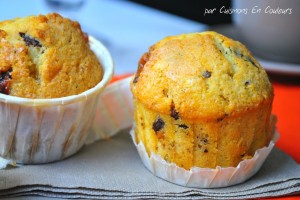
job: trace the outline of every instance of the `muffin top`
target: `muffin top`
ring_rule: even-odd
[[[102,68],[97,58],[90,49],[87,38],[82,31],[78,23],[65,18],[55,13],[45,15],[31,16],[0,22],[0,93],[27,98],[55,98],[78,94],[83,92],[95,86],[102,78],[103,73]]]
[[[161,113],[192,120],[202,119],[213,120],[219,120],[229,116],[235,116],[245,112],[249,112],[262,104],[269,104],[273,99],[273,89],[271,84],[265,71],[261,66],[254,58],[244,45],[240,43],[215,32],[204,32],[200,33],[193,33],[167,37],[150,47],[148,52],[143,55],[139,62],[138,70],[131,83],[131,89],[134,97],[148,108]]]

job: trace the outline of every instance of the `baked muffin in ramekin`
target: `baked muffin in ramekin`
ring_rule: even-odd
[[[46,15],[33,16],[0,22],[0,55],[1,59],[0,64],[0,124],[1,128],[0,135],[0,156],[21,163],[44,163],[63,159],[75,153],[83,146],[94,117],[98,96],[113,76],[113,64],[111,56],[107,49],[98,41],[91,37],[87,37],[82,31],[79,24],[54,13]]]
[[[134,102],[135,140],[136,144],[143,143],[149,157],[152,153],[159,156],[164,160],[186,170],[196,167],[214,169],[218,167],[236,167],[241,161],[252,158],[258,149],[268,146],[272,136],[273,125],[271,114],[273,96],[273,88],[264,69],[241,43],[214,32],[204,32],[202,33],[193,33],[167,37],[149,48],[149,52],[145,53],[140,60],[138,70],[131,82],[131,87]]]

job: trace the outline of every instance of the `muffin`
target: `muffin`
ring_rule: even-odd
[[[243,44],[226,37],[215,32],[204,32],[200,33],[193,33],[167,37],[153,45],[141,58],[139,62],[138,70],[131,82],[131,90],[133,95],[135,130],[135,140],[137,144],[142,143],[149,157],[153,154],[160,156],[163,160],[189,171],[192,167],[209,168],[213,169],[217,167],[235,167],[243,160],[252,158],[255,151],[268,145],[272,136],[271,113],[273,97],[273,91],[272,86],[265,71]]]
[[[32,16],[0,22],[0,93],[8,94],[14,96],[29,98],[56,98],[79,94],[95,86],[102,79],[103,73],[101,66],[96,56],[90,49],[88,41],[82,31],[78,22],[74,22],[57,14],[53,13],[46,15]]]
[[[91,36],[87,36],[82,32],[79,24],[56,14],[49,14],[44,16],[32,16],[5,21],[0,23],[0,100],[0,156],[18,163],[29,164],[44,163],[61,160],[76,153],[85,143],[94,119],[100,93],[113,77],[113,63],[110,53],[102,44]]]

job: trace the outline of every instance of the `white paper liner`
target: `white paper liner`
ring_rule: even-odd
[[[241,161],[237,167],[229,167],[223,168],[218,166],[214,169],[207,168],[193,167],[189,170],[179,167],[174,163],[170,163],[166,161],[160,156],[152,152],[149,158],[147,152],[143,143],[141,141],[138,145],[135,140],[135,133],[133,128],[130,132],[133,141],[137,149],[143,163],[149,171],[150,171],[156,176],[173,183],[184,186],[188,187],[201,188],[212,188],[225,187],[233,185],[244,182],[251,177],[258,171],[269,154],[274,146],[279,137],[279,135],[277,131],[274,132],[272,139],[267,147],[262,148],[257,150],[252,158]]]
[[[132,77],[127,78],[109,85],[101,92],[97,101],[97,105],[94,109],[95,115],[90,131],[85,141],[85,144],[89,144],[101,139],[107,139],[111,137],[117,133],[121,130],[127,128],[131,126],[133,119],[133,112],[132,95],[130,91],[130,85],[129,83]],[[42,159],[31,161],[31,163],[38,163],[48,162],[54,159],[47,157],[49,156],[44,156],[43,161]],[[10,161],[9,159],[0,159],[0,169],[5,168]],[[58,122],[62,120],[60,116],[54,114],[53,119],[57,118]],[[56,154],[61,150],[57,149],[56,152],[53,148],[53,154]],[[49,141],[46,136],[43,140]],[[74,115],[68,117],[72,119]],[[79,149],[82,145],[80,146],[75,146]],[[27,163],[23,161],[22,163]],[[93,49],[93,46],[90,47]],[[109,65],[109,63],[106,64]]]
[[[91,37],[89,37],[90,46],[98,58],[102,65],[104,73],[103,78],[96,86],[80,94],[61,98],[43,99],[31,99],[16,97],[8,95],[0,94],[0,155],[5,158],[21,163],[31,164],[34,163],[45,163],[63,159],[77,152],[85,143],[90,128],[93,121],[98,99],[100,93],[109,82],[113,75],[113,62],[110,54],[106,48],[98,41]],[[0,160],[0,165],[5,166],[6,160]]]
[[[96,112],[95,119],[92,126],[91,134],[89,134],[87,141],[87,145],[97,140],[110,138],[121,130],[127,128],[131,126],[133,121],[133,110],[132,95],[130,89],[130,81],[132,77],[130,77],[123,80],[114,83],[108,86],[100,95],[98,107],[96,108]]]

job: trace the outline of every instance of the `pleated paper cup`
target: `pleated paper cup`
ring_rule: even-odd
[[[136,143],[135,136],[134,127],[130,132],[133,141],[136,147],[142,161],[146,168],[156,176],[161,178],[172,183],[187,187],[202,188],[214,188],[225,187],[235,185],[244,182],[258,172],[262,165],[274,146],[279,137],[278,131],[273,131],[273,136],[268,146],[262,148],[257,150],[254,155],[251,159],[247,159],[240,162],[237,167],[229,167],[223,168],[218,166],[214,169],[207,168],[193,167],[189,170],[183,168],[178,166],[174,163],[167,162],[160,156],[152,152],[149,157],[148,154],[143,143]]]
[[[98,102],[99,94],[109,82],[113,75],[113,62],[110,54],[103,44],[92,37],[89,37],[90,46],[102,65],[104,73],[103,78],[96,86],[80,94],[61,98],[43,99],[34,99],[22,98],[8,95],[0,94],[0,156],[23,164],[38,163],[45,163],[63,159],[77,152],[82,147],[86,140],[90,127],[93,123],[95,112]]]
[[[132,77],[130,77],[111,84],[100,94],[99,100],[98,98],[99,103],[96,109],[95,119],[92,125],[91,131],[88,137],[87,142],[89,144],[102,139],[107,139],[115,135],[121,130],[131,127],[133,120],[133,110],[132,95],[130,89],[130,81]]]

